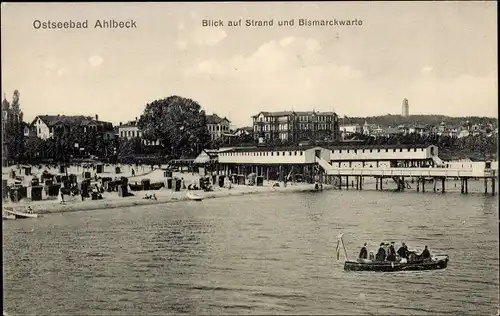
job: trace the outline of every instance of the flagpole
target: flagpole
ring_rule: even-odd
[[[338,239],[336,251],[337,253],[337,260],[339,260],[339,248],[341,242],[344,250],[344,252],[346,261],[348,260],[348,256],[347,253],[346,248],[343,241],[343,233],[342,233],[338,235]]]
[[[348,261],[348,257],[345,245],[343,241],[342,236],[340,240],[342,241],[342,245],[344,250],[346,261]]]

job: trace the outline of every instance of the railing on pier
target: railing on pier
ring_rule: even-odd
[[[401,177],[452,177],[456,178],[461,177],[471,177],[476,178],[495,177],[495,171],[490,169],[481,169],[433,168],[358,168],[344,168],[346,167],[335,168],[323,159],[316,157],[316,161],[325,171],[327,175],[346,176],[365,176],[388,177],[400,176]]]

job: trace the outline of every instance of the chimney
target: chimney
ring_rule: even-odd
[[[122,126],[122,122],[119,122],[119,125]]]
[[[136,123],[138,120],[138,118],[136,116],[135,119]]]
[[[95,120],[97,121],[99,117],[98,118],[98,114],[95,114]]]

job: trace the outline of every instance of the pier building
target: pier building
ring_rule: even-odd
[[[218,167],[226,174],[233,174],[246,175],[254,173],[268,180],[281,180],[291,178],[292,180],[296,174],[311,182],[316,171],[314,167],[317,165],[316,156],[329,161],[331,153],[329,149],[316,146],[294,146],[292,147],[248,147],[234,148],[219,152],[218,157]]]
[[[462,193],[468,193],[467,183],[470,178],[483,178],[485,182],[485,193],[488,193],[488,184],[490,180],[492,192],[495,193],[495,185],[498,169],[498,163],[484,162],[482,164],[445,162],[438,157],[438,147],[433,145],[426,146],[410,145],[385,145],[380,146],[352,145],[341,145],[328,148],[310,145],[311,146],[277,147],[253,147],[227,148],[218,152],[217,171],[227,175],[231,174],[246,175],[253,173],[268,180],[294,180],[296,176],[300,176],[306,182],[321,181],[342,186],[362,189],[364,177],[372,177],[376,179],[377,184],[376,188],[382,189],[382,181],[386,178],[392,178],[400,191],[410,187],[408,179],[416,180],[417,191],[425,191],[425,183],[431,181],[436,192],[436,182],[441,181],[441,192],[445,192],[445,178],[451,178],[460,179],[462,183]]]
[[[424,145],[339,145],[327,148],[331,151],[330,164],[334,167],[371,167],[430,167],[440,167],[445,164],[438,156],[438,147],[433,145],[426,146]]]

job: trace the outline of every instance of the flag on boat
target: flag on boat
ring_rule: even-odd
[[[336,249],[337,261],[340,260],[340,243],[342,242],[342,238],[344,234],[342,233],[340,233],[337,237],[338,240]]]

